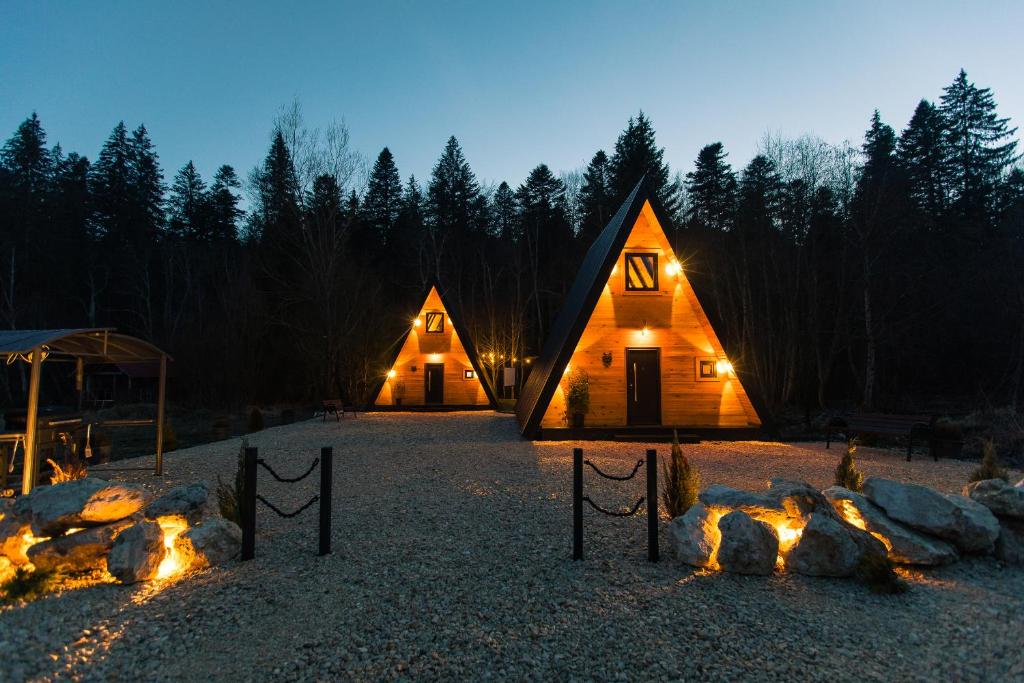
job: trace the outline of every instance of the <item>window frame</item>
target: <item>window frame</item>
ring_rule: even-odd
[[[445,334],[445,313],[438,311],[427,311],[424,317],[425,319],[424,330],[426,334]],[[430,320],[435,316],[440,320],[439,328],[435,330],[431,330]]]
[[[659,253],[655,251],[628,251],[624,253],[623,262],[624,269],[623,278],[624,292],[632,294],[647,294],[660,292],[659,265]],[[644,259],[653,259],[653,272],[652,270],[653,283],[651,287],[637,287],[631,286],[630,275],[630,261],[636,259],[642,263]],[[642,266],[646,270],[646,266]]]
[[[718,372],[717,366],[718,358],[711,356],[701,356],[695,358],[695,379],[699,382],[720,382],[722,379]],[[701,372],[702,368],[706,364],[710,366],[712,374],[709,376],[703,376]]]

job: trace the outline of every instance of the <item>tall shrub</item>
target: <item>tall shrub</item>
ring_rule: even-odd
[[[986,439],[983,444],[982,449],[982,457],[981,466],[974,471],[969,480],[971,482],[993,479],[998,479],[1009,480],[1009,474],[1000,464],[996,448],[993,439]]]
[[[671,518],[675,518],[683,514],[696,503],[701,484],[701,479],[698,471],[692,466],[684,455],[678,439],[678,434],[674,432],[669,462],[662,464],[662,476],[664,481],[662,496],[664,506]]]
[[[857,449],[858,444],[856,439],[851,439],[848,444],[847,451],[836,468],[834,481],[835,485],[847,488],[848,490],[856,492],[861,492],[863,487],[863,475],[857,468],[854,459],[854,455]]]

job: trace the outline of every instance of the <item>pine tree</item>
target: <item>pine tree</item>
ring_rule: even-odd
[[[96,231],[99,237],[110,244],[125,245],[129,240],[132,198],[130,190],[131,181],[129,168],[131,155],[129,145],[127,129],[122,120],[116,126],[104,144],[90,173],[90,183],[95,209]]]
[[[368,183],[367,190],[362,203],[362,219],[369,229],[378,233],[381,246],[387,244],[394,239],[392,234],[401,209],[402,182],[391,152],[386,146],[380,153],[374,165]]]
[[[863,487],[863,475],[857,468],[854,459],[854,455],[857,449],[857,441],[853,439],[848,444],[846,452],[837,466],[834,477],[834,484],[854,492],[861,492]]]
[[[947,155],[944,118],[934,104],[922,99],[919,103],[907,127],[902,133],[898,142],[898,159],[906,173],[909,194],[916,210],[924,212],[932,222],[944,213],[946,206],[946,186],[948,178]]]
[[[655,132],[650,121],[641,110],[636,118],[630,118],[626,128],[617,139],[609,168],[614,199],[613,204],[617,206],[625,199],[639,180],[646,175],[649,184],[656,194],[668,216],[675,215],[678,203],[678,189],[673,182],[668,164],[663,161],[664,149],[656,146]]]
[[[612,186],[612,175],[611,164],[604,150],[598,150],[591,159],[584,173],[584,180],[580,193],[580,199],[583,213],[579,238],[586,250],[609,221],[615,209],[615,198]]]
[[[133,235],[137,245],[150,244],[161,232],[165,218],[164,203],[165,186],[157,155],[145,125],[140,125],[133,133],[129,143],[129,189],[132,202]]]
[[[518,239],[519,234],[517,206],[515,194],[507,182],[502,181],[495,191],[492,204],[493,233],[503,241],[510,242]]]
[[[34,111],[30,117],[21,123],[12,137],[7,140],[0,152],[0,163],[10,175],[13,188],[25,203],[40,208],[49,189],[53,168],[53,160],[46,146],[46,134],[37,115]]]
[[[783,198],[783,185],[773,162],[763,155],[756,155],[742,172],[738,188],[739,202],[736,229],[762,236],[775,230]]]
[[[663,489],[662,494],[662,502],[670,518],[674,519],[684,514],[697,502],[701,484],[701,478],[699,472],[689,462],[682,450],[678,437],[678,433],[674,431],[669,462],[662,464]]]
[[[470,232],[473,221],[473,206],[479,192],[479,186],[456,138],[450,137],[440,158],[433,169],[427,193],[427,219],[433,231],[457,235],[464,235]]]
[[[941,100],[940,110],[946,125],[946,142],[949,154],[948,162],[953,200],[958,214],[965,218],[983,218],[991,215],[995,191],[1003,175],[1020,157],[1016,151],[1017,142],[1013,137],[1017,129],[1008,127],[1009,119],[998,117],[992,91],[988,88],[979,88],[970,81],[962,68],[953,83],[945,88]]]
[[[217,171],[208,195],[209,213],[209,236],[211,240],[218,242],[232,242],[238,239],[238,224],[244,215],[244,211],[239,208],[240,197],[236,193],[240,186],[239,180],[232,166],[223,164]]]
[[[257,205],[251,216],[250,230],[263,240],[273,243],[286,242],[294,236],[294,231],[298,228],[299,212],[299,186],[292,158],[281,132],[279,130],[274,137],[269,151],[261,167],[253,172],[253,182],[257,195]]]
[[[169,234],[176,239],[194,241],[206,241],[209,237],[207,204],[208,200],[206,186],[191,160],[176,174],[172,187],[168,203],[169,216],[168,227]]]
[[[707,230],[724,231],[731,230],[735,219],[737,183],[736,177],[731,167],[725,160],[726,156],[722,143],[716,142],[702,148],[698,155],[695,165],[695,169],[686,175],[686,187],[689,199],[689,207],[686,213],[686,220],[689,227]]]

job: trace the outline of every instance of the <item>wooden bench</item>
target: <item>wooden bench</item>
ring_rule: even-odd
[[[908,438],[907,453],[907,461],[911,460],[913,443],[916,436],[927,441],[931,435],[934,417],[912,415],[870,414],[851,414],[834,418],[828,424],[826,448],[829,448],[833,435],[843,432],[848,442],[856,436],[867,435],[904,437]]]
[[[322,401],[323,421],[326,421],[326,417],[330,413],[335,415],[336,421],[340,421],[340,418],[344,417],[346,411],[350,412],[357,418],[357,412],[355,406],[351,404],[347,404],[341,399],[326,399]]]

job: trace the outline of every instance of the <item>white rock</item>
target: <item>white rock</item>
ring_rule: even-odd
[[[685,514],[675,518],[668,526],[669,542],[677,557],[688,564],[700,567],[715,567],[715,558],[721,539],[721,533],[718,528],[719,515],[710,511],[703,503],[697,502]]]
[[[740,509],[727,514],[720,519],[718,525],[722,537],[717,556],[717,562],[721,569],[735,573],[766,575],[771,574],[775,567],[778,555],[779,541],[773,528],[765,522],[755,519]]]
[[[33,533],[37,536],[44,537],[56,536],[71,528],[104,524],[129,517],[142,508],[146,501],[146,494],[142,487],[134,484],[114,483],[95,478],[85,478],[55,485],[37,488],[27,497],[28,512]]]
[[[123,583],[132,583],[149,580],[155,578],[165,554],[164,533],[159,523],[150,521],[142,521],[122,531],[115,539],[107,559],[107,571]]]
[[[1007,564],[1019,565],[1024,566],[1024,520],[1001,518],[1000,523],[1000,534],[997,540],[995,550],[996,557]]]
[[[963,487],[962,494],[985,506],[996,515],[1002,517],[1011,517],[1017,519],[1024,519],[1024,487],[1012,486],[1002,479],[990,479],[970,483]]]
[[[950,541],[962,552],[991,553],[999,533],[999,522],[989,509],[965,496],[945,495],[927,487],[914,484],[907,484],[870,476],[864,483],[865,496],[874,503],[884,509],[889,516],[915,529]]]
[[[87,529],[34,544],[27,549],[28,560],[39,569],[48,569],[74,572],[105,568],[106,559],[117,536],[121,531],[133,524],[133,520],[121,520],[110,524]]]
[[[799,541],[793,549],[786,557],[785,564],[787,571],[813,576],[847,577],[852,576],[862,556],[867,553],[875,553],[881,556],[885,554],[885,546],[865,532],[854,530],[829,515],[821,514],[812,514],[810,520],[803,530]]]
[[[207,482],[196,482],[196,483],[177,486],[171,489],[165,494],[148,505],[144,511],[145,518],[153,520],[167,516],[181,517],[190,525],[196,525],[204,519],[218,514],[218,507],[216,499]]]
[[[221,517],[213,517],[181,533],[175,541],[175,549],[180,552],[189,567],[196,568],[218,565],[234,558],[239,554],[241,548],[242,532],[237,525]]]
[[[834,486],[823,491],[824,496],[830,501],[839,515],[855,526],[863,524],[862,528],[874,535],[881,536],[887,547],[889,558],[895,563],[915,565],[940,565],[955,561],[959,557],[956,549],[949,543],[917,532],[899,523],[887,516],[881,508],[875,505],[862,495],[842,487]]]

